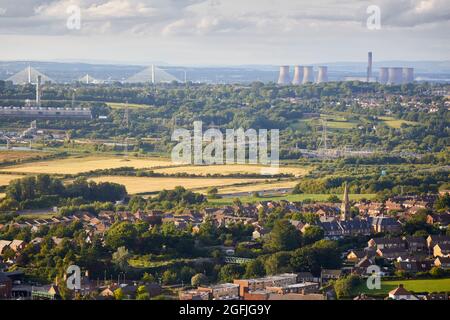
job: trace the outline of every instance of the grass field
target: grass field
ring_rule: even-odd
[[[22,178],[24,177],[23,175],[5,174],[0,174],[0,186],[3,186],[8,185],[11,180]]]
[[[291,201],[302,201],[308,199],[315,201],[325,201],[332,195],[328,194],[304,194],[294,195],[288,194],[290,195],[278,196],[250,197],[238,197],[244,203],[254,203],[260,201],[278,201],[282,200]],[[221,199],[210,199],[207,201],[218,206],[225,205],[229,205],[233,203],[233,198],[225,198]],[[375,194],[349,194],[350,200],[358,200],[363,198],[367,199],[371,199],[375,197]],[[335,194],[339,197],[342,197],[342,194]]]
[[[260,174],[263,167],[258,165],[240,164],[234,164],[232,165],[221,165],[199,166],[182,166],[167,168],[156,169],[153,171],[160,173],[172,174],[183,173],[187,173],[199,175],[216,174],[223,174],[223,175],[239,173],[246,174]],[[298,177],[306,174],[311,168],[289,167],[280,167],[278,171],[281,174],[291,174]]]
[[[398,129],[399,127],[400,129],[402,124],[412,125],[416,125],[419,124],[416,122],[403,120],[392,118],[394,117],[383,116],[385,117],[379,117],[380,121],[381,119],[383,123],[392,128]]]
[[[170,159],[152,158],[135,158],[113,157],[89,156],[77,158],[73,157],[69,158],[36,162],[19,165],[4,167],[0,171],[28,173],[42,173],[65,174],[74,174],[101,169],[107,169],[123,167],[146,168],[150,168],[173,165]]]
[[[345,117],[338,115],[321,114],[319,118],[326,120],[327,126],[327,128],[332,129],[351,129],[357,126],[357,123],[349,121]],[[307,123],[314,126],[318,128],[322,126],[322,121],[318,121],[320,120],[316,118],[311,118],[307,119],[302,119],[301,118],[300,123],[297,127],[299,130],[302,122]]]
[[[107,102],[105,103],[110,107],[114,109],[123,109],[126,107],[126,103]],[[152,107],[152,106],[144,104],[138,104],[128,103],[128,108],[132,109],[145,108]]]
[[[238,193],[246,192],[250,193],[254,192],[265,191],[263,190],[272,191],[273,189],[274,193],[277,189],[288,188],[293,188],[299,181],[283,181],[271,182],[261,181],[261,183],[253,183],[249,185],[237,186],[227,186],[218,188],[219,194],[223,194]],[[206,193],[207,190],[197,190],[200,192]]]
[[[37,156],[41,155],[45,155],[46,154],[42,152],[32,151],[24,151],[4,150],[0,150],[0,163],[4,161],[8,161],[19,160],[17,159],[23,160]]]
[[[98,182],[109,182],[118,183],[126,186],[127,191],[131,194],[142,193],[148,193],[160,191],[164,189],[169,190],[173,189],[177,186],[182,186],[188,189],[194,189],[207,188],[213,186],[224,186],[242,183],[254,183],[262,180],[254,179],[222,178],[171,178],[149,177],[137,177],[115,176],[103,176],[90,179],[90,180]]]
[[[409,280],[381,281],[381,289],[369,290],[364,283],[357,287],[353,292],[354,295],[361,293],[365,293],[371,295],[387,295],[389,291],[395,289],[399,284],[403,284],[406,289],[412,292],[418,293],[429,292],[427,293],[438,292],[450,292],[450,278],[445,279],[431,279]]]

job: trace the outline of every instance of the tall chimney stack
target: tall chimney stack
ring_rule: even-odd
[[[318,74],[317,83],[329,82],[328,81],[328,67],[326,66],[319,66],[318,69]]]
[[[41,103],[41,87],[40,89],[41,83],[41,76],[39,75],[37,76],[36,87],[36,106],[39,107],[40,107]]]
[[[368,52],[368,58],[367,75],[367,82],[371,82],[370,81],[372,77],[372,52]]]
[[[278,83],[280,85],[286,85],[290,84],[291,80],[290,82],[289,66],[280,66],[280,70],[279,74]]]
[[[312,66],[305,66],[303,69],[303,79],[302,83],[304,84],[306,83],[310,83],[314,82],[314,71]]]
[[[296,85],[300,85],[302,83],[303,79],[303,66],[295,66],[294,69],[294,77],[292,83],[292,84]]]

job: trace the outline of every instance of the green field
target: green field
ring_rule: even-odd
[[[327,128],[332,129],[351,129],[357,126],[357,123],[348,120],[344,117],[340,115],[321,114],[320,117],[321,119],[326,120],[327,126]],[[301,119],[299,123],[294,125],[298,130],[302,127],[302,123],[307,123],[314,126],[318,127],[322,127],[322,122],[317,118],[311,118],[307,119]]]
[[[113,109],[123,109],[125,108],[127,104],[125,103],[107,102],[106,103],[107,105]],[[128,108],[132,109],[147,108],[152,107],[152,106],[144,104],[142,104],[128,103]]]
[[[361,284],[357,288],[353,290],[353,295],[356,295],[360,293],[364,293],[370,295],[387,295],[389,291],[395,289],[399,284],[403,284],[406,289],[414,293],[422,293],[426,292],[430,293],[437,292],[450,292],[450,278],[445,279],[431,279],[409,280],[382,281],[381,285],[381,289],[369,290],[365,283]]]
[[[383,117],[379,117],[380,121],[381,119],[383,123],[392,128],[398,129],[401,128],[402,124],[413,125],[418,125],[418,123],[417,122],[409,121],[398,119],[396,119],[392,117],[385,116]]]
[[[295,202],[298,201],[303,201],[309,199],[315,201],[325,201],[333,194],[303,194],[293,195],[289,194],[284,196],[273,196],[255,197],[247,196],[243,197],[239,197],[242,203],[253,203],[261,201],[278,201],[283,200]],[[233,197],[229,198],[215,199],[208,199],[209,203],[220,206],[223,205],[229,205],[233,203]],[[351,200],[358,200],[363,198],[368,199],[372,199],[377,195],[373,194],[350,194],[349,196]],[[335,194],[340,198],[342,197],[342,194]]]

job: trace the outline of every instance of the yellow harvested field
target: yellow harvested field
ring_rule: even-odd
[[[288,188],[293,188],[300,181],[279,181],[271,183],[264,182],[251,184],[252,185],[234,186],[227,186],[220,188],[218,188],[219,194],[226,194],[235,193],[250,192],[248,193],[263,191],[276,191],[277,189]],[[206,194],[206,189],[198,191]]]
[[[38,156],[43,156],[47,154],[45,152],[31,151],[26,151],[6,150],[0,150],[0,162],[7,161],[18,160],[22,160]]]
[[[272,169],[269,167],[264,167],[259,165],[239,164],[231,164],[233,165],[228,165],[190,166],[183,166],[155,169],[154,172],[168,174],[189,173],[187,174],[205,175],[209,174],[213,175],[218,174],[227,175],[239,173],[244,174],[260,174],[262,169]],[[285,167],[281,166],[278,171],[279,174],[291,174],[297,177],[305,175],[310,169],[309,168],[291,167]],[[274,171],[273,173],[275,174],[278,172]]]
[[[0,193],[0,199],[4,198],[6,195],[5,193]]]
[[[8,185],[11,180],[17,179],[25,177],[24,175],[5,174],[4,174],[0,174],[0,186],[3,186]]]
[[[96,182],[111,182],[121,184],[126,186],[127,192],[131,194],[153,192],[160,191],[164,189],[169,190],[173,189],[177,186],[182,186],[188,189],[192,189],[207,188],[213,186],[227,186],[240,183],[254,183],[262,180],[254,179],[222,178],[218,179],[212,178],[172,178],[150,177],[138,177],[116,176],[103,176],[89,179]]]
[[[133,158],[131,157],[127,159],[123,157],[82,157],[80,158],[73,157],[69,158],[35,162],[19,165],[3,167],[0,171],[10,172],[33,173],[69,174],[74,174],[91,171],[91,170],[110,169],[122,167],[147,168],[151,168],[174,165],[169,159],[155,158]]]

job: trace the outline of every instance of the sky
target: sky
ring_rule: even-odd
[[[137,64],[147,64],[156,61],[176,65],[304,64],[343,61],[365,61],[368,51],[373,51],[374,59],[379,61],[392,60],[450,60],[450,0],[219,0],[0,0],[0,60],[55,61],[72,61]]]

